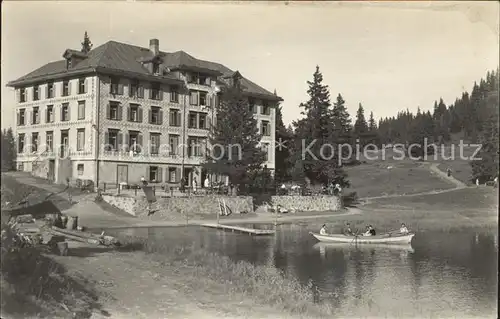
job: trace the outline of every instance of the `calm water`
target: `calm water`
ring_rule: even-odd
[[[416,317],[435,318],[452,317],[463,318],[468,317],[497,318],[498,236],[490,234],[479,234],[471,230],[460,233],[446,233],[432,232],[420,233],[415,236],[411,246],[356,246],[319,244],[308,234],[309,230],[304,227],[295,225],[281,225],[275,237],[257,237],[196,227],[170,228],[128,229],[119,231],[128,235],[143,236],[152,241],[159,241],[176,246],[183,245],[220,253],[236,261],[243,260],[256,264],[272,265],[295,277],[305,284],[311,279],[320,292],[320,301],[333,303],[339,317],[388,317],[399,318]]]

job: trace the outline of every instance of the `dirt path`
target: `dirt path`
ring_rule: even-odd
[[[429,170],[434,173],[438,175],[442,180],[449,182],[455,185],[456,188],[464,188],[468,186],[464,183],[458,180],[452,176],[448,176],[446,173],[439,169],[438,165],[440,165],[437,163],[433,163],[429,165]]]

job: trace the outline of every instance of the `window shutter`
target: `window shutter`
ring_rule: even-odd
[[[84,82],[84,93],[87,93],[88,91],[88,79],[85,79]]]
[[[207,128],[206,126],[207,129],[211,129],[212,125],[212,120],[211,118],[207,116],[206,119],[206,124]]]
[[[17,116],[17,126],[21,125],[20,124],[20,113],[18,110],[16,114]]]
[[[45,93],[46,91],[45,97],[46,99],[49,98],[49,85],[47,84],[45,88],[46,88]]]
[[[143,122],[143,112],[142,107],[138,107],[138,122],[141,123]]]
[[[206,102],[206,106],[209,107],[213,104],[212,103],[211,104],[213,96],[207,94]]]
[[[162,182],[162,178],[163,174],[162,169],[161,167],[158,167],[157,174],[157,182]]]
[[[175,171],[175,183],[176,183],[180,182],[181,176],[181,168],[177,167]]]
[[[177,124],[176,122],[177,126],[179,126],[181,125],[181,116],[180,112],[176,112],[175,116],[176,114]]]
[[[162,101],[163,99],[163,90],[161,89],[161,85],[160,87],[158,95],[159,95],[159,100]]]
[[[108,103],[106,107],[106,117],[108,120],[111,119],[110,104]]]
[[[120,132],[117,135],[117,145],[118,149],[121,149],[123,145],[123,134],[124,133]]]
[[[137,139],[137,144],[141,146],[142,148],[143,142],[143,137],[142,133],[139,133]]]
[[[124,93],[124,87],[123,83],[118,83],[118,93],[119,95],[123,95]]]
[[[109,132],[107,131],[105,131],[104,137],[104,141],[105,145],[107,145],[109,144]],[[105,150],[109,150],[109,146],[106,146],[105,149]]]
[[[144,87],[140,85],[138,87],[138,97],[140,98],[144,98]]]
[[[67,121],[71,121],[71,109],[69,103],[67,106],[68,114],[68,116]]]
[[[127,146],[129,145],[129,133],[127,132],[125,132],[123,136],[123,140],[124,140],[123,144]],[[127,151],[131,150],[127,148]]]
[[[21,100],[21,89],[17,89],[16,92],[17,98],[17,102],[20,102]]]
[[[70,81],[68,81],[68,95],[71,95],[71,90],[72,82]]]
[[[118,107],[118,120],[122,120],[123,116],[123,108],[122,104],[119,104]]]
[[[152,112],[150,108],[148,111],[148,123],[151,124],[152,124]]]
[[[161,125],[163,124],[163,110],[159,110],[159,119],[158,124]]]
[[[152,99],[152,88],[151,86],[148,90],[149,94],[149,99]]]
[[[192,106],[194,103],[194,92],[190,92],[189,101]]]
[[[131,107],[129,104],[127,107],[127,121],[132,121],[131,111]]]

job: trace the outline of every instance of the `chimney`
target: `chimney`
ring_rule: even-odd
[[[152,39],[151,38],[149,48],[150,46],[150,51],[152,52],[154,56],[157,56],[159,53],[159,40],[157,39]]]

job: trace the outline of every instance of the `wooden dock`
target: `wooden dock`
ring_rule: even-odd
[[[200,226],[218,229],[231,231],[234,232],[240,232],[245,233],[251,235],[271,235],[275,234],[275,230],[270,230],[258,229],[242,227],[238,226],[234,226],[218,224],[203,224]]]

